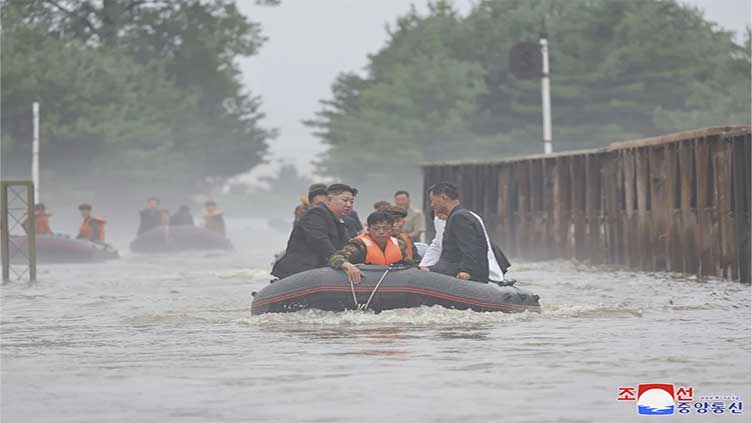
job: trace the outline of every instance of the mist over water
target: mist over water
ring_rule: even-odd
[[[271,254],[283,248],[288,234],[268,227],[266,219],[228,220],[228,229],[237,250],[231,253],[198,253],[142,257],[127,252],[128,234],[112,240],[125,257],[106,264],[40,266],[39,284],[12,283],[2,287],[2,405],[1,422],[59,422],[356,421],[591,421],[628,422],[637,419],[635,402],[616,401],[617,387],[647,383],[670,383],[694,386],[695,395],[741,395],[746,409],[750,400],[750,286],[732,282],[588,268],[564,262],[514,263],[513,278],[542,297],[543,313],[504,314],[424,308],[373,313],[307,311],[290,314],[250,316],[250,293],[267,285]],[[747,409],[741,416],[723,415],[731,421],[748,421]],[[706,422],[713,417],[693,415],[681,419]]]

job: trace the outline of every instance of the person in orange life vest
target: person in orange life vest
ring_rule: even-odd
[[[35,230],[35,234],[52,234],[49,224],[49,218],[51,215],[46,212],[46,208],[44,204],[39,203],[34,206]],[[26,219],[23,224],[26,229],[30,232],[29,219]]]
[[[393,226],[392,235],[394,237],[403,240],[407,247],[407,258],[416,263],[420,263],[421,257],[413,241],[404,230],[405,224],[407,223],[406,219],[408,212],[404,209],[397,206],[390,206],[385,211],[393,217],[395,222]]]
[[[388,265],[396,263],[414,264],[408,257],[406,244],[400,239],[391,236],[395,219],[390,214],[383,212],[373,212],[368,216],[367,223],[368,227],[366,232],[350,240],[343,248],[332,255],[329,261],[331,267],[344,270],[348,276],[348,280],[355,284],[360,283],[363,274],[354,264]]]
[[[88,204],[80,204],[79,209],[80,213],[83,218],[77,238],[80,239],[86,239],[93,242],[104,242],[105,236],[104,225],[106,224],[106,220],[102,218],[93,216],[91,214],[92,206]]]

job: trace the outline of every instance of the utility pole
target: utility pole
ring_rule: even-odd
[[[32,178],[34,189],[34,201],[40,202],[39,189],[39,102],[35,101],[33,104],[33,135],[32,158]]]
[[[541,90],[542,100],[543,132],[544,154],[550,154],[553,152],[552,141],[551,106],[550,89],[549,66],[548,43],[548,35],[546,31],[546,24],[544,16],[543,25],[543,29],[540,38],[540,50],[542,57]]]

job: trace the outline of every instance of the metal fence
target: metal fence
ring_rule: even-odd
[[[509,255],[529,260],[562,258],[586,261],[593,264],[611,264],[649,271],[667,271],[711,275],[750,283],[750,159],[752,145],[750,127],[736,126],[704,129],[642,140],[611,144],[607,148],[522,157],[495,162],[435,163],[423,165],[425,189],[438,181],[452,181],[458,185],[464,205],[482,214],[493,237]],[[423,206],[430,213],[428,199]]]
[[[34,184],[30,181],[1,181],[0,186],[0,255],[2,259],[2,279],[4,283],[14,280],[27,280],[31,282],[36,281],[36,239],[34,231],[35,225],[35,217],[33,212],[34,198]]]

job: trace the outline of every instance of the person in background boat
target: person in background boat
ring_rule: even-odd
[[[354,284],[360,283],[363,276],[362,271],[354,265],[358,264],[387,265],[398,263],[414,264],[413,260],[408,257],[408,248],[404,241],[393,236],[394,224],[394,218],[390,213],[377,211],[370,214],[367,219],[367,231],[351,240],[340,250],[333,254],[329,260],[329,265],[335,269],[344,270],[347,274],[348,280]]]
[[[396,192],[394,196],[394,201],[395,205],[407,211],[406,222],[404,228],[404,232],[415,242],[421,242],[423,234],[426,230],[425,223],[425,217],[422,211],[414,209],[410,207],[410,197],[407,191],[402,190]]]
[[[169,226],[194,226],[194,220],[189,208],[187,205],[181,205],[176,213],[169,217]]]
[[[349,239],[348,230],[343,220],[352,210],[354,200],[358,190],[347,185],[338,183],[328,186],[327,191],[327,198],[324,204],[319,205],[308,210],[294,226],[287,244],[285,254],[274,265],[271,273],[279,279],[304,271],[327,266],[331,256],[345,245]]]
[[[348,230],[348,239],[351,239],[361,234],[364,228],[360,219],[356,211],[353,209],[350,213],[343,218],[343,221]]]
[[[312,184],[309,188],[308,194],[305,196],[301,196],[300,203],[294,210],[294,221],[295,223],[311,208],[324,203],[326,201],[327,193],[327,186],[324,184],[319,183],[315,184]]]
[[[160,226],[169,226],[170,224],[170,214],[168,209],[163,208],[159,210],[160,214]]]
[[[205,202],[206,213],[204,217],[205,228],[220,235],[225,236],[226,230],[223,211],[217,208],[216,202],[210,200]]]
[[[442,240],[447,216],[443,214],[434,212],[434,216],[433,221],[435,236],[421,260],[419,265],[421,268],[431,266],[438,262],[442,249]]]
[[[83,219],[76,239],[85,239],[94,242],[105,242],[105,232],[104,227],[106,223],[105,219],[98,217],[92,216],[92,206],[89,204],[81,204],[78,208]]]
[[[147,200],[147,207],[139,212],[140,220],[139,226],[137,234],[140,235],[150,230],[160,226],[161,219],[159,207],[160,200],[156,197],[152,197]]]
[[[374,206],[374,211],[386,211],[392,205],[388,202],[382,200],[375,203],[374,202],[373,208]]]
[[[417,248],[412,240],[403,230],[406,220],[407,212],[403,209],[397,206],[391,206],[384,210],[394,218],[394,222],[392,236],[405,242],[407,249],[407,257],[413,262],[420,262],[421,258],[418,252]]]
[[[447,182],[441,182],[430,187],[428,192],[433,210],[438,214],[447,214],[447,220],[443,235],[442,248],[441,254],[437,263],[424,269],[456,277],[460,279],[487,282],[489,278],[488,249],[487,242],[482,224],[468,210],[461,206],[456,186]]]
[[[43,234],[50,235],[53,233],[49,225],[49,217],[52,215],[47,213],[45,205],[41,203],[37,203],[34,207],[33,212],[34,214],[35,226],[34,230],[36,234]],[[26,229],[28,234],[30,231],[30,223],[28,218],[24,220],[23,225]]]

